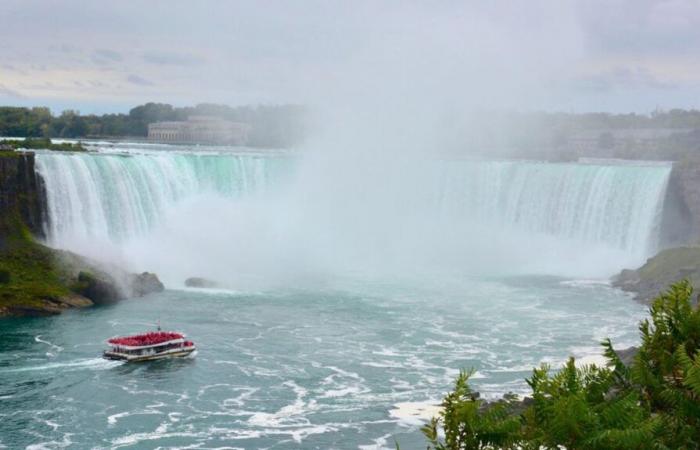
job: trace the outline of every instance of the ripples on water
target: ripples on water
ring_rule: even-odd
[[[159,295],[45,319],[2,320],[2,346],[0,353],[0,448],[237,448],[393,448],[395,438],[406,448],[421,448],[424,442],[418,431],[422,419],[435,413],[435,406],[461,368],[477,368],[473,383],[485,396],[526,391],[524,379],[541,360],[558,365],[570,354],[581,356],[598,352],[597,342],[609,335],[622,347],[636,341],[636,323],[644,310],[622,294],[602,284],[543,278],[521,278],[505,280],[463,280],[460,288],[406,284],[354,284],[315,292],[285,291],[249,295],[220,292],[212,295],[197,291],[167,291]],[[140,330],[159,319],[164,326],[185,330],[201,348],[196,359],[125,365],[98,358],[106,337]]]

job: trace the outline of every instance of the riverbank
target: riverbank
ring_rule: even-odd
[[[683,279],[688,279],[693,287],[700,287],[700,247],[681,247],[662,250],[658,254],[647,260],[645,264],[636,269],[625,269],[613,278],[613,286],[634,294],[637,301],[648,304],[661,292],[668,286]]]

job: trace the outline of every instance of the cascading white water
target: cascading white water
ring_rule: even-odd
[[[585,242],[608,245],[613,248],[644,255],[655,250],[658,242],[659,228],[666,188],[671,169],[671,164],[595,164],[528,162],[521,161],[475,162],[453,161],[444,165],[441,180],[441,212],[449,218],[470,213],[477,221],[494,226],[503,226]]]
[[[355,261],[355,268],[379,270],[396,262],[423,260],[453,268],[468,254],[480,269],[497,256],[496,267],[520,265],[534,273],[553,273],[568,260],[570,275],[580,269],[576,262],[588,259],[587,268],[605,267],[603,273],[640,262],[656,248],[664,197],[671,164],[553,163],[514,161],[441,161],[386,167],[354,167],[368,172],[355,175],[346,167],[312,172],[300,170],[298,158],[227,153],[209,154],[157,151],[126,155],[38,153],[37,169],[46,182],[49,208],[48,239],[52,245],[84,251],[77,243],[92,240],[134,250],[131,259],[151,270],[179,272],[172,279],[199,273],[216,273],[221,266],[238,273],[281,264],[299,266],[313,253],[313,266],[326,269],[338,262]],[[185,270],[170,266],[175,254],[193,265]],[[539,258],[552,260],[540,266],[532,262]],[[151,255],[166,254],[160,260]],[[583,274],[600,272],[585,269]]]
[[[37,155],[37,169],[46,182],[49,214],[48,236],[51,243],[61,245],[63,237],[81,235],[87,238],[98,238],[118,241],[145,234],[159,221],[168,206],[194,195],[214,194],[232,197],[263,191],[269,184],[277,169],[284,161],[252,156],[172,153],[168,154],[99,155],[93,154],[44,154]]]

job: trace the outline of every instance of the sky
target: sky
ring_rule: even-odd
[[[363,105],[430,111],[458,108],[566,111],[650,112],[656,108],[700,108],[700,0],[621,0],[437,1],[433,2],[356,0],[238,1],[123,0],[118,2],[2,0],[0,7],[0,105],[50,106],[54,112],[72,108],[85,113],[125,112],[137,104],[153,101],[182,105],[210,102],[234,105],[295,103],[343,109]]]

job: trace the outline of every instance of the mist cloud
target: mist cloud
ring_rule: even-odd
[[[140,76],[132,74],[127,77],[127,81],[130,83],[141,86],[153,86],[156,84]]]
[[[204,58],[199,57],[195,55],[176,53],[176,52],[152,51],[144,53],[143,58],[146,62],[159,65],[188,66],[194,66],[198,64],[202,64],[204,62]]]

